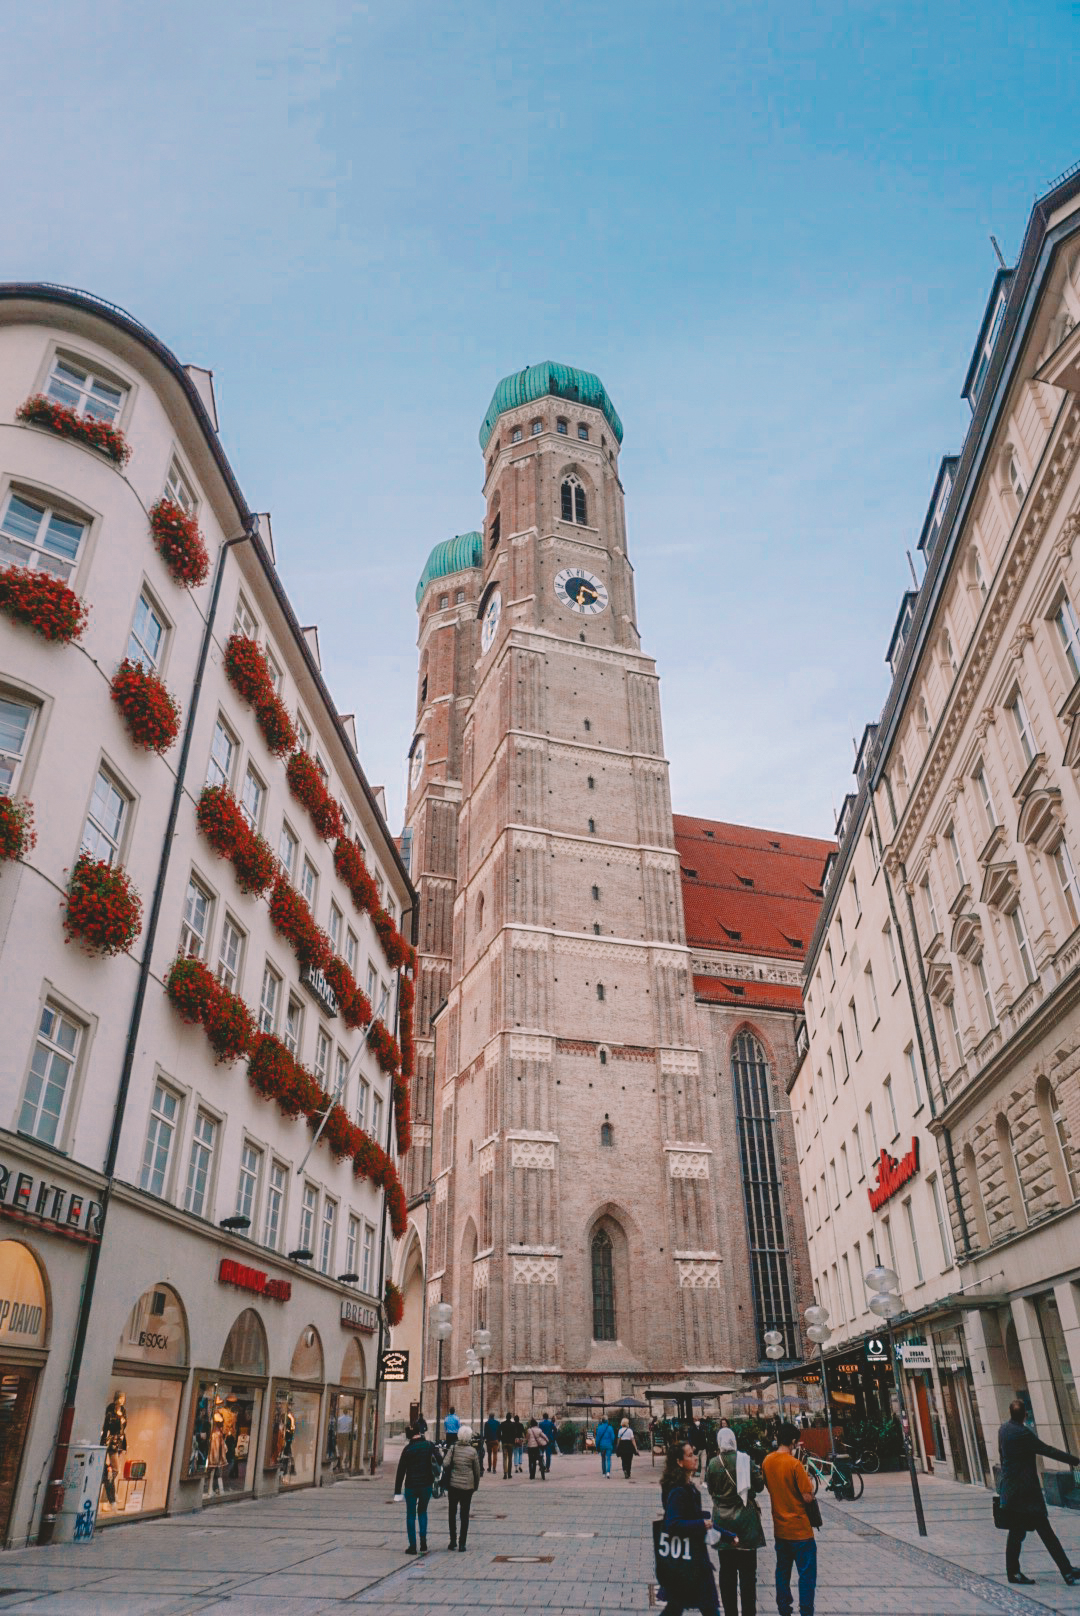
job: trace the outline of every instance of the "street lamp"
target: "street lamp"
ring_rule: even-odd
[[[432,1315],[435,1335],[438,1342],[437,1386],[435,1420],[435,1441],[440,1442],[441,1395],[443,1364],[443,1345],[445,1340],[449,1338],[452,1332],[452,1304],[441,1300],[432,1307]]]
[[[903,1301],[898,1293],[899,1277],[894,1271],[878,1263],[864,1275],[864,1284],[873,1293],[868,1304],[871,1312],[885,1321],[888,1330],[890,1353],[903,1437],[919,1534],[925,1537],[927,1533],[911,1437],[909,1429],[901,1377],[899,1373],[892,1319],[903,1310]]]
[[[480,1421],[482,1430],[485,1416],[485,1384],[484,1380],[486,1361],[491,1353],[491,1332],[484,1327],[474,1332],[473,1341],[476,1354],[480,1364],[481,1387],[480,1392]]]
[[[465,1358],[467,1371],[470,1377],[470,1424],[475,1424],[475,1418],[473,1413],[474,1391],[475,1377],[480,1373],[480,1365],[479,1360],[474,1349],[471,1345],[466,1352]]]
[[[774,1362],[775,1369],[778,1405],[778,1417],[782,1418],[781,1400],[782,1401],[779,1360],[785,1356],[784,1338],[782,1333],[776,1329],[765,1332],[764,1339],[766,1343],[766,1356]]]
[[[827,1375],[823,1347],[833,1333],[827,1322],[829,1315],[828,1308],[814,1304],[804,1310],[804,1317],[808,1326],[806,1333],[809,1339],[818,1346],[821,1366],[822,1385],[829,1440],[830,1456],[835,1461],[835,1450],[832,1419],[827,1382]]]

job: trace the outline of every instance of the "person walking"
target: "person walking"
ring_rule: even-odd
[[[813,1485],[804,1467],[793,1455],[792,1448],[798,1437],[798,1430],[789,1421],[783,1421],[778,1429],[776,1450],[765,1457],[762,1469],[771,1504],[776,1559],[775,1578],[777,1608],[781,1616],[791,1616],[793,1605],[790,1584],[793,1565],[798,1568],[799,1616],[814,1616],[817,1569],[817,1548],[808,1507],[814,1496]]]
[[[705,1613],[718,1613],[719,1605],[711,1561],[706,1548],[707,1519],[703,1514],[701,1494],[693,1479],[696,1472],[697,1455],[691,1443],[679,1440],[668,1447],[660,1485],[665,1532],[690,1541],[694,1553],[689,1566],[680,1561],[677,1565],[683,1592],[670,1588],[662,1590],[668,1596],[663,1616],[681,1616],[689,1608]]]
[[[538,1466],[541,1479],[546,1480],[547,1476],[544,1460],[548,1439],[535,1418],[531,1418],[524,1439],[525,1448],[528,1454],[530,1480],[535,1479]]]
[[[417,1554],[416,1526],[419,1519],[420,1553],[427,1553],[428,1506],[430,1501],[437,1464],[441,1461],[438,1451],[423,1433],[406,1427],[407,1441],[399,1459],[395,1482],[395,1494],[404,1493],[406,1505],[408,1546],[405,1552],[410,1555]]]
[[[712,1522],[722,1536],[718,1548],[720,1597],[724,1616],[738,1616],[741,1601],[742,1616],[756,1616],[757,1551],[766,1544],[759,1510],[753,1498],[765,1489],[765,1480],[760,1469],[747,1454],[738,1450],[735,1432],[724,1426],[717,1434],[719,1452],[709,1462],[706,1471],[706,1482],[712,1501]]]
[[[557,1428],[550,1412],[546,1412],[539,1423],[540,1427],[547,1439],[547,1445],[544,1450],[543,1455],[545,1475],[550,1474],[552,1459],[557,1449]]]
[[[461,1423],[455,1409],[451,1406],[444,1421],[444,1431],[447,1444],[452,1445],[457,1441]]]
[[[516,1475],[523,1473],[524,1451],[526,1432],[525,1426],[521,1419],[515,1415],[514,1420],[515,1429],[514,1452],[514,1467]]]
[[[1080,1466],[1080,1458],[1042,1442],[1026,1423],[1026,1407],[1018,1398],[1010,1403],[1010,1417],[998,1430],[998,1447],[1001,1466],[999,1485],[1000,1510],[1008,1524],[1006,1544],[1006,1570],[1009,1583],[1031,1585],[1036,1580],[1023,1574],[1020,1568],[1021,1549],[1027,1532],[1034,1531],[1042,1541],[1068,1586],[1080,1584],[1080,1567],[1073,1565],[1050,1524],[1047,1507],[1035,1461],[1037,1456],[1055,1459],[1073,1468]]]
[[[482,1469],[479,1455],[473,1443],[472,1426],[459,1424],[456,1440],[449,1450],[443,1463],[443,1475],[448,1494],[449,1549],[465,1553],[472,1498],[481,1481]]]
[[[513,1472],[513,1456],[516,1439],[516,1432],[517,1422],[513,1415],[507,1413],[500,1427],[500,1439],[503,1461],[503,1479],[511,1479]]]
[[[615,1432],[605,1413],[595,1430],[594,1439],[595,1449],[601,1455],[602,1474],[610,1479],[612,1454],[615,1446]]]
[[[488,1417],[484,1426],[484,1436],[487,1452],[487,1469],[489,1473],[495,1473],[500,1443],[501,1426],[497,1415],[493,1411]]]
[[[628,1482],[633,1480],[631,1473],[634,1456],[640,1452],[628,1418],[624,1416],[621,1421],[616,1440],[616,1451],[621,1461],[624,1477]]]

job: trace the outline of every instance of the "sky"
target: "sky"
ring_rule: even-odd
[[[42,0],[5,11],[0,76],[7,156],[0,221],[0,279],[43,279],[87,289],[130,310],[184,360],[214,369],[223,444],[251,507],[271,511],[279,568],[302,621],[319,623],[324,672],[341,711],[355,711],[364,770],[387,790],[391,828],[400,827],[416,697],[415,584],[432,545],[481,524],[483,462],[476,435],[498,379],[549,358],[598,372],[626,426],[621,462],[643,649],[657,658],[675,811],[827,836],[850,780],[854,743],[888,692],[884,656],[941,455],[960,448],[969,413],[959,394],[995,268],[991,231],[1014,262],[1034,198],[1080,156],[1075,90],[1076,9],[1054,0],[911,5],[545,0],[545,4],[238,0],[163,8],[112,0],[93,8]]]

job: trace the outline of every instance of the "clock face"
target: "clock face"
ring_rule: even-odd
[[[482,652],[486,653],[493,642],[500,618],[502,606],[501,594],[500,590],[495,590],[491,596],[483,615],[481,635],[481,644]]]
[[[554,588],[557,599],[576,613],[583,615],[598,615],[606,609],[609,602],[608,591],[601,579],[579,567],[563,569],[555,577]]]
[[[424,739],[421,737],[416,744],[412,755],[410,775],[410,784],[413,789],[417,786],[423,770],[426,750]]]

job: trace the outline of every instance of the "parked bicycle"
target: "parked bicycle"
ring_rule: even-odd
[[[881,1458],[879,1452],[868,1450],[857,1455],[850,1461],[852,1468],[864,1474],[877,1474],[881,1468]]]
[[[800,1445],[795,1451],[795,1456],[799,1458],[811,1479],[815,1497],[822,1482],[838,1501],[856,1501],[862,1496],[865,1484],[861,1473],[850,1460],[835,1461],[828,1458],[821,1458],[809,1452]]]

